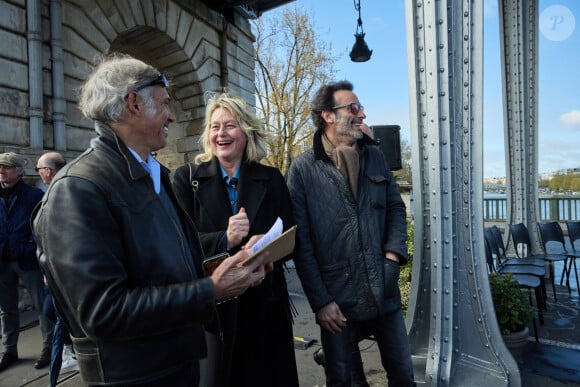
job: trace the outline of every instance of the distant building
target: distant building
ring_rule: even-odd
[[[505,187],[506,179],[505,177],[495,177],[493,178],[484,178],[483,182],[485,183],[483,184],[496,185],[504,185]]]

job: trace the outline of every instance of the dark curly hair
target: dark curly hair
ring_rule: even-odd
[[[316,93],[311,103],[311,117],[317,131],[321,131],[324,130],[325,122],[322,117],[322,111],[327,111],[332,110],[332,108],[336,103],[334,99],[334,92],[341,90],[346,90],[353,91],[353,86],[351,82],[344,80],[342,81],[333,82],[322,86]]]

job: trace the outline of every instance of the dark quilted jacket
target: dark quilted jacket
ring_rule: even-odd
[[[293,161],[288,174],[288,184],[298,227],[295,256],[296,269],[314,313],[332,301],[337,302],[346,318],[354,321],[367,320],[400,308],[401,304],[398,285],[399,265],[385,258],[386,251],[397,253],[401,258],[401,265],[408,261],[406,243],[406,209],[393,176],[380,150],[375,146],[368,146],[368,137],[358,142],[362,148],[360,159],[360,171],[358,185],[358,197],[355,201],[346,179],[332,163],[323,150],[320,134],[316,133],[313,148]]]

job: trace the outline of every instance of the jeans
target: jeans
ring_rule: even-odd
[[[357,348],[353,353],[353,359],[352,370],[351,374],[352,380],[351,387],[370,387],[366,379],[366,377],[360,352]]]
[[[352,344],[351,354],[352,352],[351,376],[352,382],[352,387],[370,387],[366,379],[363,362],[361,354],[359,347],[358,342],[364,338],[357,334],[352,341],[351,346]]]
[[[2,342],[5,352],[13,351],[17,351],[17,344],[19,335],[20,323],[20,319],[18,306],[19,300],[18,284],[20,279],[30,294],[35,308],[38,312],[43,341],[43,348],[49,348],[52,342],[53,324],[45,316],[42,312],[44,299],[47,293],[47,289],[44,283],[40,270],[21,270],[17,262],[10,262],[5,265],[4,269],[0,274],[0,319],[2,331]]]
[[[362,322],[349,322],[347,326],[342,328],[342,332],[333,334],[321,327],[321,340],[325,357],[325,370],[327,387],[351,387],[352,351],[353,345],[358,339],[358,332],[363,331],[371,333],[377,342],[381,358],[381,362],[387,374],[388,386],[393,387],[414,386],[413,368],[409,344],[401,309],[375,319]]]
[[[62,364],[62,354],[64,346],[64,336],[68,334],[62,320],[56,311],[57,316],[56,321],[54,328],[50,362],[50,387],[55,387],[57,383],[61,368]]]

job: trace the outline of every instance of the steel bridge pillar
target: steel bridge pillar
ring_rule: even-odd
[[[538,219],[538,112],[537,108],[538,94],[538,68],[537,64],[538,52],[538,0],[500,0],[499,2],[504,114],[504,125],[506,157],[507,224],[524,223],[528,227],[535,253],[540,250],[540,239],[536,223]],[[510,243],[510,250],[514,248]],[[510,242],[509,237],[505,243]]]
[[[483,2],[478,0],[406,0],[409,77],[415,219],[415,250],[412,279],[412,290],[407,316],[417,384],[431,386],[517,386],[521,384],[518,366],[505,346],[497,325],[489,287],[483,242],[483,117]]]

